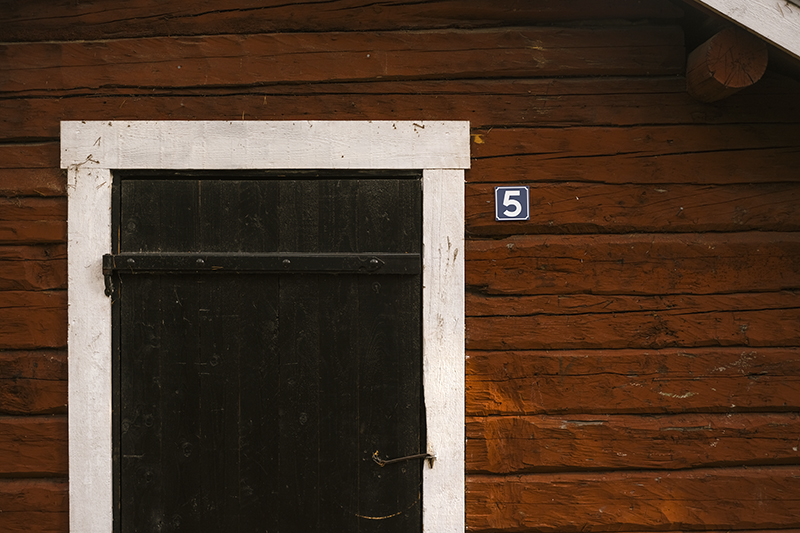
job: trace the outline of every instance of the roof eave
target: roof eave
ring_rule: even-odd
[[[696,3],[703,5],[755,34],[794,57],[800,61],[800,6],[785,0],[691,0]]]

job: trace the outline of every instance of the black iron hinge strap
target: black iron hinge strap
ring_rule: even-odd
[[[352,254],[330,253],[275,253],[131,253],[107,254],[103,256],[103,273],[107,276],[115,272],[124,273],[208,273],[218,272],[239,273],[333,273],[396,274],[417,274],[422,271],[420,253],[364,253]]]

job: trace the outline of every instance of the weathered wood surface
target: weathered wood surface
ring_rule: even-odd
[[[778,49],[788,54],[784,59],[791,60],[800,60],[800,41],[796,40],[800,32],[800,11],[794,8],[796,2],[790,2],[786,10],[781,8],[787,4],[775,3],[770,0],[762,0],[749,2],[742,4],[740,0],[703,0],[697,3],[703,5],[705,9],[719,14],[739,25],[766,39]]]
[[[467,178],[472,182],[503,182],[513,177],[515,181],[584,181],[605,183],[710,184],[797,181],[800,164],[800,123],[783,125],[679,126],[644,126],[632,128],[512,128],[474,131],[472,149],[473,164]]]
[[[167,35],[172,36],[231,33],[354,31],[406,29],[467,28],[501,25],[521,25],[596,19],[675,19],[681,17],[682,11],[665,0],[573,0],[567,4],[541,1],[519,3],[512,0],[503,0],[490,3],[466,2],[455,0],[431,1],[419,4],[396,0],[378,4],[355,0],[319,1],[292,3],[277,1],[235,0],[215,1],[205,0],[188,3],[155,4],[139,0],[108,8],[101,8],[97,5],[65,1],[51,2],[36,0],[21,3],[11,0],[4,0],[0,5],[0,22],[4,27],[4,41],[61,40],[83,40]],[[69,25],[62,21],[69,18]]]
[[[104,88],[102,96],[88,90],[63,98],[37,98],[0,100],[0,139],[21,140],[58,137],[60,120],[136,120],[149,119],[190,120],[299,120],[327,118],[346,120],[418,120],[421,115],[428,119],[469,120],[479,140],[490,146],[472,146],[482,157],[535,156],[537,166],[548,160],[537,148],[541,142],[546,151],[597,157],[599,177],[587,171],[581,179],[589,181],[620,181],[606,166],[598,165],[603,156],[619,155],[644,176],[654,173],[666,179],[680,170],[679,160],[667,141],[681,143],[681,129],[644,131],[634,136],[618,128],[610,128],[618,144],[604,145],[605,151],[592,147],[590,131],[574,140],[559,137],[557,131],[520,131],[505,136],[500,129],[487,132],[493,126],[684,124],[733,123],[731,132],[696,129],[693,136],[698,146],[688,143],[679,147],[697,159],[704,153],[724,150],[726,133],[742,139],[743,122],[797,122],[786,109],[793,107],[800,84],[775,75],[751,89],[713,106],[702,104],[688,96],[680,78],[604,78],[432,81],[269,85],[264,87],[210,88],[181,90],[179,96],[169,90]],[[774,167],[776,163],[760,156],[758,150],[797,146],[785,138],[775,146],[765,145],[756,132],[750,132],[751,142],[738,147],[750,150],[748,155]],[[504,143],[519,137],[522,143],[530,134],[537,136],[515,152]],[[637,166],[627,151],[650,157]],[[570,162],[552,158],[552,165]],[[659,157],[673,154],[663,165]]]
[[[0,414],[25,415],[34,415],[58,413],[65,413],[67,408],[67,357],[64,351],[18,351],[0,352]]]
[[[299,120],[328,118],[343,120],[418,120],[422,116],[430,120],[469,120],[480,141],[493,141],[496,130],[487,139],[486,132],[493,126],[592,125],[770,123],[796,122],[796,118],[785,111],[793,106],[800,84],[776,75],[764,79],[755,87],[713,106],[699,103],[686,94],[682,79],[674,77],[634,78],[564,78],[508,80],[459,80],[381,81],[366,83],[291,84],[256,87],[185,89],[176,94],[168,89],[104,88],[101,96],[95,91],[78,91],[63,98],[20,98],[0,100],[0,139],[11,140],[51,139],[59,136],[59,120],[131,120],[154,119],[185,120]],[[592,152],[597,157],[620,154],[630,166],[635,163],[625,151],[658,150],[636,171],[647,176],[647,164],[668,177],[679,162],[664,161],[663,170],[655,156],[673,153],[656,140],[648,140],[649,131],[626,142],[624,134],[617,130],[615,134],[621,147],[613,146],[607,151]],[[585,137],[577,140],[577,149],[592,150]],[[569,151],[571,142],[567,139],[554,149]],[[707,144],[711,135],[698,134],[696,141]],[[700,157],[689,143],[684,149]],[[748,156],[758,157],[758,148],[758,144]],[[718,140],[711,150],[725,148]],[[598,180],[588,173],[582,180]]]
[[[67,208],[66,198],[4,198],[0,197],[0,221],[57,221],[66,219]]]
[[[47,245],[43,246],[0,246],[0,291],[15,291],[61,289],[66,288],[67,270],[65,245]]]
[[[43,142],[12,144],[8,144],[0,145],[0,168],[9,171],[21,169],[27,170],[32,169],[58,169],[60,165],[60,149],[58,141],[49,140],[52,142]]]
[[[66,242],[66,198],[16,198],[6,199],[0,198],[0,244],[23,244],[56,243]]]
[[[800,525],[800,467],[705,469],[670,472],[661,471],[559,474],[531,474],[515,476],[467,476],[467,523],[469,531],[488,531],[524,532],[531,531],[573,533],[584,531],[651,531],[733,529],[796,528]]]
[[[427,78],[443,79],[501,77],[608,75],[676,75],[683,69],[684,55],[681,29],[673,26],[622,26],[614,28],[536,28],[475,31],[468,34],[456,30],[413,33],[332,33],[240,35],[170,38],[128,39],[115,41],[63,42],[0,45],[0,68],[7,78],[0,91],[18,96],[79,88],[83,90],[107,87],[187,87],[382,79]]]
[[[641,350],[507,351],[469,351],[466,367],[466,412],[471,416],[550,414],[628,414],[702,412],[783,412],[800,410],[800,347],[750,349],[728,348]]]
[[[575,415],[568,417],[538,416],[476,417],[467,419],[466,471],[470,473],[505,474],[592,470],[670,469],[795,464],[800,463],[800,418],[797,413],[781,414],[695,414],[656,416],[604,415]]]
[[[55,142],[42,142],[38,143],[0,145],[0,197],[31,196],[62,196],[66,194],[66,173],[59,169],[59,144]],[[54,131],[58,131],[60,124],[56,121]],[[9,101],[4,101],[2,105],[8,105]],[[11,107],[17,102],[12,100]],[[49,134],[46,136],[51,138],[54,136]],[[41,133],[35,136],[41,137]]]
[[[66,288],[67,269],[66,260],[66,245],[45,245],[43,246],[0,246],[0,291],[16,291],[62,289]]]
[[[67,433],[67,419],[63,416],[55,417],[0,417],[0,476],[37,477],[53,477],[66,476],[68,472]]]
[[[65,533],[69,530],[68,517],[68,481],[56,479],[26,480],[0,479],[0,529],[5,533]]]
[[[16,221],[12,222],[0,220],[0,244],[28,244],[51,243],[60,243],[66,241],[66,221]]]
[[[635,296],[565,295],[492,297],[473,293],[468,296],[466,309],[468,318],[466,340],[467,348],[486,350],[511,349],[571,349],[660,348],[670,346],[791,346],[800,342],[800,293],[786,292],[711,295]]]
[[[705,295],[686,294],[645,296],[574,294],[565,295],[489,296],[480,293],[468,292],[466,296],[466,315],[471,317],[554,315],[606,315],[639,311],[646,312],[673,312],[683,314],[698,314],[726,310],[793,309],[798,307],[798,294],[794,291],[770,293],[748,293]]]
[[[728,346],[763,347],[791,346],[800,344],[800,305],[791,309],[753,311],[732,309],[721,309],[700,314],[665,311],[634,312],[606,315],[503,317],[467,317],[466,347],[475,350],[529,350],[604,349]]]
[[[591,235],[565,236],[549,236],[529,235],[496,240],[471,240],[466,242],[466,282],[468,287],[491,294],[515,294],[519,295],[592,293],[597,294],[703,294],[790,290],[797,289],[800,282],[800,233],[745,232],[743,233]]]
[[[586,233],[604,233],[723,232],[756,230],[769,231],[800,231],[800,183],[737,184],[728,186],[704,185],[621,185],[574,183],[543,184],[518,182],[510,177],[503,182],[496,184],[467,184],[466,189],[466,228],[469,235],[487,235]],[[494,185],[508,185],[514,183],[524,183],[530,187],[530,219],[522,222],[495,221]]]
[[[687,62],[687,92],[702,102],[714,102],[725,98],[759,81],[767,68],[768,60],[768,53],[765,41],[744,29],[734,26],[722,30],[690,53]]]
[[[21,349],[58,348],[66,345],[67,307],[67,298],[66,291],[49,291],[43,292],[21,291],[0,291],[0,349]]]
[[[0,196],[61,196],[66,194],[66,173],[55,167],[42,169],[8,169],[0,168]]]

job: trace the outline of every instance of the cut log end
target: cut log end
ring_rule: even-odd
[[[763,75],[767,67],[768,59],[766,44],[759,38],[739,28],[728,28],[718,33],[694,50],[689,56],[687,64],[687,92],[698,100],[709,103],[723,99],[757,82]]]

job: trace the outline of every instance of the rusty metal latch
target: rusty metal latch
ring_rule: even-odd
[[[422,453],[391,459],[382,459],[379,455],[379,451],[375,451],[372,456],[373,461],[383,468],[385,465],[415,459],[427,459],[431,468],[433,467],[433,463],[436,457],[434,454],[426,453]]]

